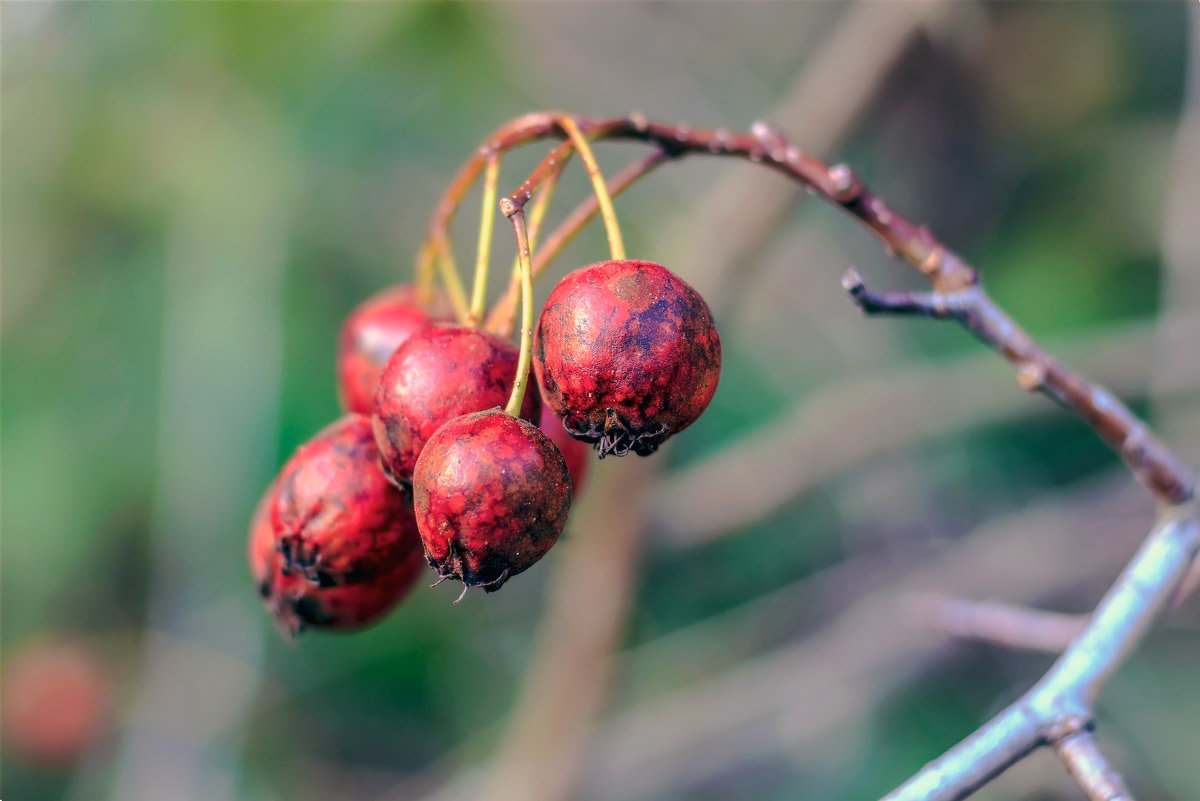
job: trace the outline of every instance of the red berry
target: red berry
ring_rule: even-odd
[[[489,592],[499,589],[506,580],[530,567],[542,557],[559,538],[565,525],[571,500],[570,477],[562,453],[537,426],[512,417],[497,408],[461,416],[447,423],[430,439],[417,462],[414,478],[414,497],[417,520],[428,561],[442,577],[461,580],[469,587],[481,587]]]
[[[384,471],[396,484],[404,486],[411,482],[416,462],[427,440],[446,422],[464,414],[504,405],[509,396],[519,357],[518,349],[507,340],[475,328],[460,326],[434,325],[417,332],[397,350],[389,360],[376,390],[372,420]],[[540,401],[537,392],[526,392],[520,416],[532,421],[539,419]]]
[[[539,423],[539,427],[562,452],[570,475],[573,493],[573,500],[580,498],[590,464],[591,449],[587,444],[576,439],[568,433],[562,422],[547,405],[543,402]]]
[[[577,439],[596,444],[601,458],[608,454],[622,456],[631,451],[644,456],[654,452],[665,439],[694,422],[705,409],[716,391],[721,365],[721,344],[711,313],[699,293],[667,269],[653,262],[625,260],[596,263],[570,273],[552,291],[540,317],[534,347],[534,366],[544,400],[564,422],[566,429]]]
[[[32,642],[22,646],[6,663],[4,671],[3,700],[5,739],[11,750],[29,762],[49,767],[71,763],[94,744],[106,725],[110,710],[110,686],[105,667],[92,648],[82,642],[53,640]]]
[[[413,585],[425,566],[420,547],[414,548],[409,557],[390,571],[369,581],[346,585],[322,587],[294,571],[285,573],[276,535],[269,513],[276,500],[276,484],[272,484],[260,502],[251,525],[249,543],[249,563],[261,598],[279,629],[290,637],[309,627],[331,630],[353,629],[374,621],[398,602]]]
[[[250,566],[261,595],[282,629],[295,632],[307,624],[337,628],[360,625],[381,614],[407,592],[420,571],[421,549],[409,495],[392,486],[378,468],[378,455],[368,417],[348,414],[300,447],[267,492],[255,514],[250,533]]]
[[[408,285],[397,285],[383,290],[366,299],[344,321],[339,336],[337,360],[338,387],[341,404],[349,412],[370,414],[374,391],[388,358],[415,331],[437,321],[451,319],[451,311],[443,293],[435,293],[431,302],[425,307],[418,302],[416,287]]]

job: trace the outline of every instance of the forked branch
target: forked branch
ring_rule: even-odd
[[[843,285],[853,302],[867,314],[889,314],[954,320],[999,353],[1017,369],[1017,381],[1023,389],[1042,393],[1074,412],[1093,428],[1099,436],[1117,452],[1158,499],[1170,503],[1186,502],[1192,497],[1194,481],[1183,466],[1132,412],[1106,390],[1066,368],[1046,353],[997,306],[976,282],[949,291],[919,292],[878,292],[867,287],[857,270],[850,269],[843,278]]]
[[[842,281],[853,302],[866,313],[919,316],[956,321],[1013,365],[1022,388],[1042,393],[1075,414],[1114,450],[1160,503],[1158,521],[1140,549],[1047,674],[1021,698],[888,796],[886,801],[949,801],[965,797],[1039,746],[1052,746],[1091,799],[1130,799],[1129,791],[1097,749],[1091,733],[1093,704],[1112,673],[1133,650],[1173,596],[1200,547],[1200,530],[1194,501],[1195,479],[1169,449],[1113,394],[1056,361],[994,303],[981,286],[976,271],[929,232],[893,211],[846,166],[829,166],[791,145],[782,134],[760,122],[748,134],[654,123],[638,115],[606,120],[573,119],[578,131],[563,126],[564,114],[548,112],[526,115],[499,128],[461,170],[436,211],[427,243],[448,243],[446,227],[463,195],[487,162],[498,154],[530,140],[573,134],[576,140],[626,139],[654,144],[655,154],[625,171],[609,190],[626,187],[661,162],[691,154],[729,155],[765,165],[804,185],[813,194],[842,209],[880,239],[890,253],[913,266],[930,281],[930,292],[880,292],[868,288],[859,272],[851,270]],[[520,217],[520,207],[570,152],[568,142],[558,146],[517,191],[504,199],[504,211],[509,218]],[[596,212],[595,198],[572,213],[546,245],[570,239]],[[489,319],[489,325],[505,325],[513,306],[502,303]]]

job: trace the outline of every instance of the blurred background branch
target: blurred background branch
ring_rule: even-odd
[[[1011,380],[990,354],[973,354],[933,365],[906,365],[830,382],[782,414],[704,458],[665,476],[656,490],[655,519],[664,536],[680,544],[697,544],[762,520],[784,504],[841,473],[892,452],[974,428],[1009,420],[1054,413],[1041,399],[1012,390]],[[1200,318],[1178,315],[1169,322],[1138,323],[1052,341],[1048,347],[1122,395],[1137,395],[1150,379],[1155,349],[1185,355],[1200,335]],[[1156,387],[1163,397],[1192,395],[1198,382],[1181,375],[1161,379]],[[730,473],[743,476],[745,489],[732,497],[719,492]],[[796,462],[796,453],[806,454],[805,460]]]
[[[1005,647],[1059,653],[1079,634],[1086,620],[1081,616],[1047,612],[998,602],[977,601],[926,594],[917,594],[912,600],[914,612],[917,616],[928,620],[929,625],[950,635],[966,639],[974,639]]]

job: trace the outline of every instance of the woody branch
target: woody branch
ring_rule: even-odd
[[[1071,774],[1092,799],[1130,798],[1127,788],[1096,747],[1091,730],[1093,705],[1108,678],[1139,642],[1167,604],[1200,549],[1200,530],[1194,501],[1195,479],[1169,449],[1113,394],[1052,358],[986,294],[975,270],[926,229],[895,213],[846,166],[830,166],[798,149],[766,124],[756,124],[750,133],[735,133],[650,122],[640,115],[605,120],[572,119],[587,140],[624,139],[656,144],[659,155],[652,163],[696,153],[742,158],[775,170],[804,185],[814,195],[842,209],[880,239],[890,253],[915,267],[931,284],[930,292],[881,292],[868,288],[859,272],[851,270],[842,281],[853,302],[866,313],[919,316],[956,321],[1013,365],[1022,388],[1042,393],[1080,418],[1125,461],[1136,477],[1160,503],[1158,519],[1145,542],[1047,674],[1020,699],[886,797],[886,801],[944,801],[963,798],[1040,746],[1053,746]],[[536,139],[565,136],[560,112],[528,114],[499,128],[464,166],[431,224],[430,239],[446,238],[438,226],[453,213],[455,193],[461,194],[493,154]],[[504,203],[520,208],[566,151],[562,146]],[[552,236],[566,240],[594,214],[594,198],[572,213]]]

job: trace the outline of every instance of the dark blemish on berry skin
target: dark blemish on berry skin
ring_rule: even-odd
[[[704,411],[715,392],[720,373],[721,344],[710,310],[696,291],[665,268],[651,262],[609,261],[585,267],[568,275],[551,293],[538,323],[534,350],[534,368],[546,404],[562,419],[567,430],[579,440],[594,444],[600,455],[651,454],[668,437],[690,425]]]
[[[563,454],[542,431],[530,423],[510,417],[498,408],[458,417],[445,425],[429,440],[417,463],[414,479],[414,498],[417,521],[428,562],[444,578],[452,578],[491,593],[538,561],[561,536],[570,507],[572,491],[570,475]]]
[[[426,442],[444,423],[461,415],[502,405],[508,400],[519,357],[519,350],[509,341],[478,329],[461,326],[435,325],[417,332],[390,358],[376,390],[372,423],[385,474],[399,486],[410,487],[416,462]],[[531,422],[539,420],[541,400],[537,393],[526,392],[520,415]]]
[[[378,456],[366,417],[348,414],[299,448],[261,499],[251,524],[248,552],[250,567],[259,595],[281,631],[290,637],[308,626],[334,630],[356,628],[376,620],[411,589],[423,568],[422,548],[411,506],[411,497],[394,488],[377,468]]]
[[[384,572],[414,547],[413,530],[415,526],[408,497],[388,483],[377,467],[378,453],[368,419],[361,415],[349,415],[331,425],[302,446],[283,468],[280,481],[281,489],[272,514],[286,568],[303,573],[307,579],[331,585],[344,584]]]

